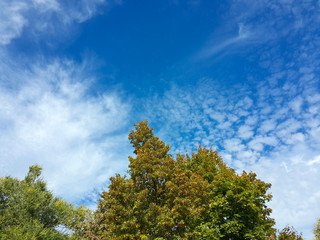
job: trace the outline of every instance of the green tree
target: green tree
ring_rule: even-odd
[[[51,192],[47,190],[46,183],[40,177],[42,170],[41,166],[35,165],[30,167],[27,176],[22,181],[8,176],[4,178],[0,178],[0,239],[39,240],[46,239],[70,239],[69,232],[75,228],[84,218],[87,212],[83,207],[76,208],[72,205],[54,196]]]
[[[267,190],[272,186],[256,178],[256,174],[243,172],[241,175],[236,174],[234,170],[226,166],[221,157],[219,157],[217,151],[214,151],[199,147],[198,152],[188,157],[192,171],[200,175],[210,183],[210,197],[207,203],[210,209],[207,214],[204,220],[198,228],[201,234],[202,239],[212,239],[213,235],[217,239],[264,239],[268,236],[272,235],[275,231],[273,225],[275,224],[273,219],[269,217],[271,210],[266,206],[266,202],[270,201],[272,197],[271,194],[267,194]]]
[[[148,122],[144,121],[136,125],[136,129],[130,132],[129,139],[133,145],[135,156],[129,158],[129,178],[118,175],[111,178],[108,191],[102,193],[97,210],[90,221],[83,225],[80,234],[90,239],[222,239],[264,239],[273,233],[274,220],[269,217],[271,210],[266,207],[265,203],[271,199],[271,195],[266,193],[271,186],[259,180],[254,173],[244,173],[240,176],[225,164],[215,151],[199,147],[198,152],[190,156],[178,154],[175,160],[169,153],[170,147],[153,135],[153,129],[148,127]]]
[[[318,219],[313,231],[315,236],[315,238],[316,240],[320,240],[320,218]]]

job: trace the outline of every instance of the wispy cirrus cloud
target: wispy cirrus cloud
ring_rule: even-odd
[[[80,23],[89,19],[98,13],[105,11],[108,8],[116,4],[121,4],[121,0],[95,0],[89,1],[85,0],[75,1],[45,0],[5,0],[0,2],[0,7],[1,11],[0,18],[0,45],[7,45],[14,39],[19,38],[25,31],[29,34],[33,34],[35,38],[39,38],[39,35],[44,34],[56,34],[58,31],[60,36],[62,32],[64,34],[70,31],[70,26],[74,23]]]
[[[213,30],[212,38],[207,39],[207,44],[196,53],[194,57],[195,60],[205,60],[214,57],[220,57],[241,51],[245,48],[249,48],[253,49],[262,44],[277,41],[282,38],[286,38],[291,41],[295,41],[293,34],[304,34],[303,41],[308,42],[317,30],[316,27],[320,22],[319,16],[320,12],[319,3],[316,1],[304,1],[300,3],[285,0],[275,1],[264,0],[260,1],[244,0],[231,0],[227,3],[230,7],[228,12],[224,14],[223,23],[217,29]]]
[[[204,60],[213,56],[220,54],[224,55],[231,52],[235,51],[238,48],[252,42],[256,41],[257,37],[257,33],[253,34],[249,28],[247,26],[240,22],[239,24],[238,22],[238,32],[229,37],[216,39],[210,39],[208,44],[195,55],[194,59],[197,60]],[[215,37],[220,34],[214,34]],[[223,34],[225,33],[220,33]]]

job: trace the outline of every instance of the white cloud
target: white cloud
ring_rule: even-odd
[[[253,104],[253,100],[247,96],[246,97],[238,102],[236,106],[239,107],[243,107],[245,109],[249,109],[251,108]]]
[[[259,159],[260,154],[258,152],[249,150],[246,150],[242,151],[238,151],[236,154],[236,159],[240,159],[237,161],[242,161],[243,163],[252,165],[253,164]],[[245,167],[240,168],[242,169]]]
[[[263,151],[265,145],[274,146],[276,146],[278,142],[278,141],[275,137],[271,136],[267,136],[257,135],[248,143],[248,146],[252,149],[256,150],[257,151]]]
[[[301,110],[301,107],[303,103],[303,99],[299,96],[300,97],[297,97],[290,102],[289,105],[292,110],[297,114],[299,114]]]
[[[219,112],[212,112],[209,116],[213,119],[220,123],[222,123],[224,121],[225,117],[225,115]]]
[[[277,124],[273,121],[275,120],[266,120],[262,122],[260,127],[259,130],[259,131],[263,133],[267,133],[270,132],[270,131],[275,129],[276,125]]]
[[[298,144],[296,143],[302,142],[302,143],[304,142],[306,137],[305,136],[305,135],[300,132],[290,135],[288,135],[284,140],[285,143],[288,144]]]
[[[98,13],[115,4],[121,4],[121,0],[82,0],[78,1],[46,0],[2,0],[0,4],[1,13],[0,18],[0,45],[8,45],[14,38],[19,38],[26,29],[29,34],[33,34],[38,39],[40,34],[53,34],[58,37],[58,36],[66,34],[70,31],[70,26],[75,22],[80,23],[89,19]],[[57,29],[59,34],[60,35],[55,35]]]
[[[39,164],[44,167],[44,177],[53,191],[68,200],[79,203],[84,197],[107,181],[109,177],[117,172],[123,172],[127,166],[127,157],[130,152],[129,144],[127,140],[128,116],[130,105],[124,102],[116,92],[111,92],[96,96],[90,95],[90,86],[94,83],[92,79],[86,72],[86,66],[67,61],[57,60],[47,64],[33,64],[32,71],[18,70],[13,76],[2,68],[2,82],[7,82],[7,85],[0,85],[0,128],[2,133],[0,137],[0,175],[2,176],[10,174],[22,178],[31,164]]]
[[[277,128],[277,135],[280,139],[284,139],[292,133],[294,133],[296,132],[302,127],[301,122],[300,122],[295,119],[288,119],[278,125]]]
[[[27,20],[21,13],[21,12],[26,10],[28,6],[25,2],[21,1],[16,2],[12,1],[1,1],[0,4],[1,13],[0,18],[0,44],[3,45],[10,43],[11,39],[15,38],[15,37],[20,35],[24,26],[27,24]]]
[[[248,143],[248,147],[256,151],[261,152],[264,150],[264,146],[261,142],[257,141],[255,139],[253,140]]]
[[[253,126],[252,125],[256,124],[258,120],[256,116],[249,115],[246,119],[245,122],[245,124],[249,125]]]
[[[60,4],[55,0],[32,0],[33,5],[41,12],[54,11],[59,11],[60,7]]]
[[[307,164],[309,166],[316,164],[320,164],[320,155],[318,156],[312,160],[308,161]]]
[[[232,125],[233,124],[229,121],[225,121],[225,122],[218,124],[217,127],[219,129],[225,129],[223,130],[229,129]]]
[[[239,127],[238,132],[239,137],[243,139],[247,139],[251,138],[254,134],[254,131],[253,133],[252,128],[246,125],[243,125]]]
[[[228,139],[224,141],[224,145],[226,150],[230,152],[236,152],[241,151],[245,149],[245,147],[242,143],[241,140],[240,140],[236,138],[232,139]]]
[[[320,210],[318,202],[320,200],[319,195],[320,189],[318,183],[319,180],[317,174],[320,169],[319,163],[311,167],[306,165],[309,161],[313,154],[311,149],[306,146],[303,148],[295,146],[283,152],[274,152],[267,158],[262,159],[254,164],[244,167],[249,171],[251,170],[257,173],[258,177],[272,184],[271,193],[273,194],[273,198],[272,202],[268,204],[273,210],[272,215],[277,221],[277,227],[281,229],[288,224],[292,225],[297,229],[304,232],[304,239],[310,239],[311,232],[307,232],[304,230],[312,228]],[[299,155],[299,161],[294,161],[295,157]]]
[[[312,103],[316,103],[320,102],[320,94],[314,94],[312,95],[307,97],[307,100],[308,102],[314,104]]]

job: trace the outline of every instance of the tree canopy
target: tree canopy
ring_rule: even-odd
[[[147,121],[141,121],[129,135],[129,139],[134,148],[134,155],[129,157],[129,165],[128,176],[122,176],[118,174],[110,178],[110,184],[107,191],[101,193],[96,212],[91,213],[83,207],[76,208],[72,205],[55,196],[47,189],[45,181],[41,177],[42,168],[37,165],[31,166],[26,177],[22,180],[10,177],[0,178],[0,239],[38,240],[81,239],[102,240],[106,239],[129,240],[180,240],[185,239],[220,240],[302,240],[302,235],[293,228],[288,226],[278,232],[274,227],[275,221],[270,216],[272,210],[265,205],[271,200],[272,196],[268,191],[272,185],[259,180],[254,172],[238,174],[231,168],[227,166],[216,151],[199,146],[198,150],[190,155],[177,154],[175,158],[169,153],[171,147],[153,135],[153,129],[149,127]],[[316,238],[320,240],[320,218],[313,230]]]
[[[22,181],[8,176],[4,178],[0,178],[0,239],[39,240],[45,240],[52,239],[56,240],[63,239],[69,239],[70,237],[68,233],[75,228],[77,224],[84,220],[87,211],[83,207],[76,208],[72,205],[54,196],[51,192],[47,190],[46,183],[40,177],[42,170],[41,166],[35,165],[30,167],[27,175]],[[64,233],[62,229],[66,230]]]
[[[175,160],[169,152],[170,147],[153,135],[153,129],[149,128],[147,120],[135,125],[135,130],[130,131],[129,138],[134,148],[135,155],[129,157],[129,164],[128,177],[117,175],[111,178],[108,190],[102,193],[97,210],[89,223],[84,224],[80,234],[90,239],[210,239],[265,239],[275,233],[274,220],[270,217],[271,209],[265,205],[273,197],[267,192],[271,185],[256,178],[256,174],[243,172],[240,176],[225,164],[217,152],[200,146],[197,152],[190,155],[177,154]]]

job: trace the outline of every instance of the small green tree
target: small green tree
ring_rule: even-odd
[[[72,205],[54,196],[51,192],[47,190],[46,183],[40,177],[42,170],[41,166],[35,165],[30,167],[27,175],[24,180],[19,180],[8,176],[4,178],[0,178],[0,239],[38,240],[57,239],[70,239],[69,232],[75,228],[84,218],[86,214],[86,210],[82,207],[76,208]],[[65,229],[65,234],[61,229]]]
[[[264,239],[274,233],[274,220],[269,217],[271,210],[264,204],[271,199],[271,195],[266,193],[271,186],[256,178],[255,174],[244,173],[240,176],[225,164],[215,151],[199,147],[198,152],[191,156],[178,154],[175,160],[169,153],[170,147],[153,135],[153,129],[149,128],[147,120],[135,125],[136,129],[129,134],[129,138],[134,148],[135,157],[129,157],[129,178],[118,175],[110,179],[109,191],[102,193],[97,210],[91,220],[84,224],[79,234],[89,239],[171,239]]]

